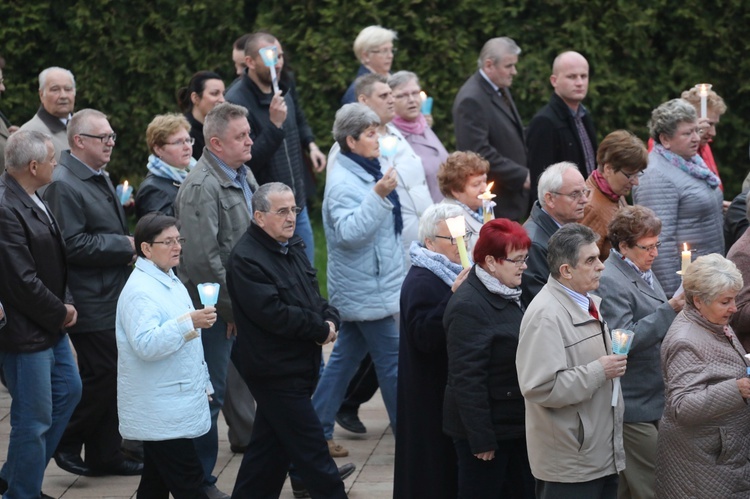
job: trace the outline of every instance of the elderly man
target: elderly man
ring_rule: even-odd
[[[55,460],[60,468],[78,475],[135,475],[141,472],[142,464],[126,459],[120,449],[122,440],[118,428],[116,385],[117,351],[115,337],[115,320],[117,300],[130,272],[130,265],[135,259],[134,241],[130,235],[124,212],[108,175],[103,169],[109,162],[117,138],[105,115],[97,110],[83,109],[72,116],[67,129],[69,149],[62,153],[59,166],[55,170],[52,182],[44,192],[44,196],[56,218],[67,249],[70,287],[79,315],[76,325],[70,328],[71,338],[78,355],[78,363],[84,390],[81,400],[72,416],[55,454]],[[80,456],[81,449],[85,444],[85,465]]]
[[[537,481],[536,494],[537,499],[597,498],[612,499],[617,497],[618,474],[625,466],[622,432],[624,406],[621,393],[612,405],[614,380],[624,375],[626,367],[626,355],[613,355],[610,333],[599,312],[600,299],[588,294],[598,288],[603,265],[599,259],[598,235],[587,227],[573,222],[561,228],[549,239],[548,260],[551,274],[547,283],[526,310],[521,325],[516,361],[520,389],[525,399],[527,448],[532,472]]]
[[[532,197],[536,197],[535,191],[538,179],[548,165],[559,162],[568,161],[576,164],[585,179],[596,169],[596,131],[590,114],[582,103],[587,94],[589,79],[589,66],[587,61],[580,53],[569,51],[560,54],[554,59],[550,81],[554,91],[549,102],[534,117],[529,124],[527,132],[528,164],[531,176]]]
[[[3,243],[0,247],[0,299],[13,319],[2,330],[0,337],[0,361],[11,397],[11,428],[7,459],[0,473],[0,492],[5,497],[40,497],[45,469],[81,396],[81,381],[64,327],[74,327],[78,314],[67,288],[66,249],[52,212],[38,195],[37,190],[51,181],[56,162],[54,145],[49,135],[34,131],[16,132],[9,138],[5,152],[7,171],[0,178],[0,231],[3,235]],[[5,322],[4,313],[0,311],[1,323]]]
[[[56,155],[55,159],[59,162],[62,152],[69,148],[67,129],[75,106],[76,88],[74,76],[69,70],[58,67],[51,67],[42,71],[39,75],[39,93],[41,105],[34,117],[22,126],[20,130],[34,130],[46,133],[52,136],[52,140],[55,147]]]
[[[488,40],[481,51],[478,60],[478,71],[465,82],[456,96],[452,110],[456,137],[456,149],[466,151],[474,151],[491,163],[487,181],[495,181],[496,202],[495,216],[520,221],[528,212],[530,179],[527,164],[527,155],[523,124],[510,92],[513,79],[517,72],[516,67],[521,50],[513,39],[502,37]]]
[[[301,210],[296,204],[294,192],[285,184],[275,182],[262,185],[253,197],[253,222],[233,250],[227,266],[228,289],[236,315],[238,334],[237,343],[232,355],[233,362],[255,396],[258,404],[254,432],[237,476],[233,497],[279,497],[290,461],[304,484],[292,482],[295,497],[304,497],[303,487],[314,497],[347,498],[340,473],[348,476],[355,469],[350,463],[339,471],[329,453],[320,422],[310,400],[315,387],[321,361],[321,345],[335,341],[339,324],[339,313],[320,296],[315,271],[306,258],[301,237],[294,235],[296,219]]]
[[[273,181],[283,182],[294,190],[296,202],[303,210],[298,217],[296,233],[304,239],[306,253],[311,263],[314,261],[314,241],[306,204],[305,167],[302,155],[302,147],[307,150],[316,171],[320,172],[325,168],[326,158],[319,149],[299,103],[293,82],[281,77],[284,61],[283,50],[278,40],[268,33],[254,33],[246,40],[244,60],[246,67],[241,76],[241,80],[230,88],[226,95],[227,101],[247,108],[254,145],[252,158],[248,164],[261,184]],[[265,66],[259,52],[263,47],[276,47],[278,61],[275,67],[280,91],[275,94],[269,66]]]
[[[253,174],[245,164],[252,158],[251,148],[253,144],[246,108],[228,103],[222,103],[213,108],[206,116],[203,129],[206,145],[204,152],[181,186],[176,198],[175,211],[181,223],[181,234],[185,239],[178,274],[190,293],[196,308],[202,306],[197,291],[197,284],[214,281],[220,285],[217,309],[218,319],[212,328],[203,331],[201,338],[212,384],[215,392],[210,403],[212,426],[207,434],[194,440],[206,477],[205,491],[210,498],[228,496],[215,488],[216,477],[212,475],[218,455],[218,439],[217,422],[218,414],[225,400],[227,372],[236,330],[232,304],[227,292],[226,266],[230,252],[250,224],[251,200],[258,185]]]
[[[547,281],[550,270],[547,257],[549,239],[561,226],[582,220],[590,191],[576,165],[568,162],[561,162],[548,167],[539,179],[538,188],[538,199],[533,205],[531,215],[524,225],[532,242],[529,252],[528,267],[522,278],[522,301],[527,306],[543,287]]]

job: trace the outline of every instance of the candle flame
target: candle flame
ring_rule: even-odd
[[[129,183],[128,182],[126,179],[123,183],[123,191],[126,191],[128,188]]]
[[[420,91],[420,98],[423,103],[427,98],[427,94],[424,91]]]
[[[212,285],[207,285],[203,287],[203,291],[206,296],[211,297],[212,297],[215,292],[215,287]]]
[[[271,49],[267,49],[266,52],[266,58],[270,60],[274,59],[273,58],[273,50]]]
[[[486,192],[490,192],[492,188],[494,185],[494,181],[488,184],[486,188]]]
[[[684,243],[684,251],[686,251],[687,253],[688,249],[687,243]]]

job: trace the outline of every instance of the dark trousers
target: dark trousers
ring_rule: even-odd
[[[175,499],[203,499],[208,497],[203,490],[204,473],[192,439],[183,439],[161,441],[144,441],[144,467],[137,493],[137,499],[168,499],[170,492]]]
[[[255,397],[257,409],[253,433],[239,470],[232,497],[236,499],[263,498],[277,499],[281,492],[290,463],[294,464],[297,473],[304,483],[312,498],[346,498],[345,489],[336,465],[330,455],[323,433],[323,429],[310,400],[313,390],[313,381],[291,381],[282,387],[271,387],[266,381],[248,382],[248,386]]]
[[[117,407],[117,350],[114,329],[96,332],[71,334],[70,337],[77,353],[79,370],[83,388],[81,400],[72,415],[58,446],[58,450],[79,454],[85,445],[85,463],[93,468],[106,468],[120,463],[124,458],[120,448],[122,439],[119,433]]]
[[[348,385],[344,399],[338,412],[358,413],[360,405],[370,400],[379,388],[378,380],[372,359],[368,353],[361,363],[358,370]]]
[[[618,487],[618,474],[613,474],[595,480],[584,482],[574,483],[547,482],[540,480],[536,480],[536,495],[537,499],[577,499],[581,498],[592,499],[616,499]]]
[[[508,499],[534,499],[534,479],[530,469],[526,447],[525,437],[511,440],[497,440],[498,448],[493,459],[488,461],[481,460],[474,456],[466,439],[454,439],[458,463],[458,499],[495,499],[499,498]]]

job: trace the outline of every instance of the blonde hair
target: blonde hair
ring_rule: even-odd
[[[367,27],[360,31],[353,44],[353,50],[356,58],[361,61],[363,53],[370,51],[386,43],[390,43],[397,39],[397,32],[377,25]]]
[[[720,294],[729,290],[739,292],[743,285],[742,274],[733,262],[716,253],[699,257],[689,265],[683,277],[683,283],[686,299],[694,305],[694,298],[699,298],[704,304],[711,304]]]
[[[183,114],[169,113],[155,116],[148,126],[146,133],[146,141],[150,151],[154,154],[154,147],[165,145],[169,137],[182,129],[184,129],[190,132],[191,126]]]

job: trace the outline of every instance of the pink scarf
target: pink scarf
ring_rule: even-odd
[[[398,129],[407,134],[422,135],[427,127],[427,123],[424,115],[420,114],[415,121],[408,121],[396,115],[392,120],[392,122]]]
[[[619,202],[620,196],[615,193],[607,181],[604,177],[598,170],[594,170],[591,175],[591,177],[596,185],[603,194],[613,202]]]

